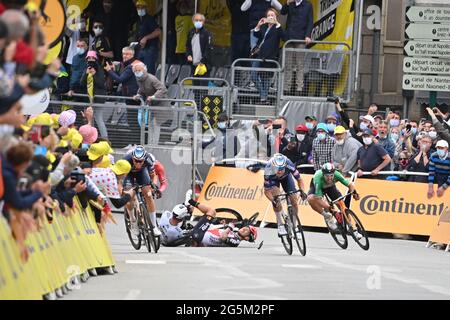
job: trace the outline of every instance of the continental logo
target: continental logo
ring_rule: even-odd
[[[360,209],[364,214],[369,215],[373,215],[377,213],[396,213],[405,214],[428,215],[438,216],[447,209],[444,203],[438,204],[429,204],[410,202],[405,202],[404,198],[402,198],[391,200],[383,200],[379,198],[375,195],[369,195],[364,197],[360,201]]]
[[[209,201],[215,198],[221,198],[241,200],[260,200],[263,195],[263,188],[258,186],[252,188],[250,187],[246,188],[232,187],[231,184],[224,185],[220,185],[216,182],[211,182],[207,187],[205,193],[205,200]]]

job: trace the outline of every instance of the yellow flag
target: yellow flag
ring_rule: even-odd
[[[94,97],[94,82],[93,75],[89,73],[87,76],[87,91],[90,101],[90,103],[93,103]]]

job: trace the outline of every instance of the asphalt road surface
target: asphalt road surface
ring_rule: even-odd
[[[63,299],[150,299],[179,300],[191,299],[200,300],[255,299],[414,299],[450,299],[450,253],[434,249],[427,249],[424,242],[387,239],[370,239],[371,247],[369,251],[362,251],[350,237],[349,249],[345,250],[339,249],[328,233],[306,232],[307,254],[303,258],[297,250],[291,257],[286,254],[276,234],[276,230],[271,228],[259,229],[259,237],[257,241],[264,240],[264,245],[259,251],[254,244],[246,242],[235,248],[192,248],[182,247],[170,248],[162,247],[157,254],[147,252],[145,246],[138,252],[132,248],[126,234],[122,215],[115,215],[119,225],[108,225],[107,232],[119,273],[92,277],[77,290],[73,290]]]

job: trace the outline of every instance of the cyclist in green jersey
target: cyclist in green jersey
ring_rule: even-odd
[[[325,163],[320,170],[316,171],[315,175],[311,181],[310,188],[307,199],[313,210],[324,216],[326,222],[332,231],[337,229],[336,220],[330,212],[330,205],[322,198],[325,194],[329,196],[332,201],[342,196],[340,192],[336,187],[336,182],[339,182],[348,187],[350,192],[354,192],[353,196],[355,200],[359,200],[359,196],[356,192],[354,184],[346,179],[344,177],[340,172],[336,170],[333,164],[329,163]]]

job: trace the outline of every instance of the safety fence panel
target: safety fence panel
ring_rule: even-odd
[[[232,108],[230,108],[229,115],[236,119],[246,119],[271,118],[275,117],[278,113],[280,102],[280,82],[282,71],[280,64],[276,61],[272,60],[250,59],[238,59],[233,62],[231,69],[232,101]]]
[[[285,43],[283,50],[281,92],[283,100],[300,100],[323,101],[331,97],[339,96],[343,102],[347,102],[351,99],[352,93],[352,86],[351,85],[353,77],[351,73],[352,56],[352,52],[347,44],[335,42],[313,42],[309,45],[306,45],[305,41],[291,40]],[[319,45],[330,45],[326,47],[334,49],[326,49],[322,48],[318,49]]]
[[[24,242],[28,252],[28,259],[26,253],[12,237],[10,228],[4,218],[0,216],[0,300],[11,299],[42,299],[44,295],[51,293],[65,285],[74,290],[72,279],[94,268],[114,266],[115,262],[105,235],[100,234],[93,214],[89,207],[82,209],[80,203],[76,199],[74,208],[69,211],[67,215],[54,211],[52,222],[44,222],[42,228],[29,234]]]
[[[351,208],[359,217],[367,231],[381,232],[429,236],[437,225],[440,215],[448,211],[448,205],[450,201],[450,193],[445,193],[443,197],[427,198],[428,185],[424,183],[378,180],[360,178],[356,180],[356,187],[361,197],[359,201],[351,201]],[[264,178],[263,169],[255,173],[247,169],[213,166],[210,170],[201,193],[199,201],[215,208],[223,207],[237,210],[244,218],[248,218],[256,212],[260,212],[258,219],[266,223],[275,223],[276,219],[270,201],[265,197],[263,188]],[[306,201],[299,201],[299,216],[303,226],[326,227],[322,215],[313,211]],[[305,186],[309,186],[312,175],[302,174]],[[337,184],[338,189],[344,194],[347,190],[344,186]],[[396,174],[404,174],[402,171]]]
[[[211,125],[204,113],[198,111],[194,100],[178,99],[153,99],[149,104],[141,100],[137,101],[129,97],[113,96],[94,96],[94,103],[89,103],[87,95],[74,94],[75,101],[63,100],[51,100],[52,111],[57,113],[63,110],[72,109],[77,113],[77,126],[83,125],[82,113],[91,105],[94,111],[94,124],[99,132],[99,137],[109,138],[113,148],[125,148],[139,144],[152,146],[165,145],[174,145],[190,140],[181,140],[176,138],[180,131],[189,131],[193,137],[194,131],[194,123],[199,120],[205,130],[211,130]]]

